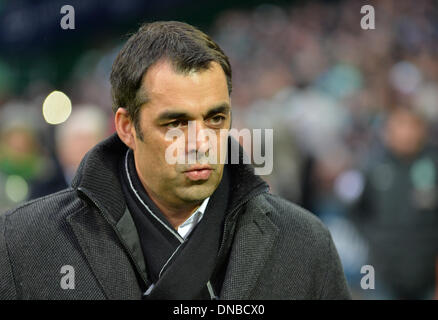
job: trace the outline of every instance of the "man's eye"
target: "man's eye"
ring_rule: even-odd
[[[187,124],[187,121],[178,120],[167,124],[166,126],[170,129],[172,129],[179,128]]]
[[[212,118],[211,118],[208,120],[211,125],[216,125],[214,126],[220,125],[225,121],[225,117],[223,116],[216,116]]]

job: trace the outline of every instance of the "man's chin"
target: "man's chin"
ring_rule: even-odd
[[[180,197],[181,199],[187,202],[198,202],[202,201],[211,196],[214,192],[216,188],[214,186],[198,185],[193,185],[189,187],[188,187],[183,190],[182,191]]]

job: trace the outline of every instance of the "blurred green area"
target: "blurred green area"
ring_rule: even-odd
[[[2,36],[6,31],[0,31],[0,96],[6,92],[12,95],[20,95],[33,80],[42,80],[61,88],[71,77],[76,64],[83,54],[91,50],[104,50],[122,43],[130,33],[134,32],[142,22],[157,20],[181,20],[199,27],[207,31],[211,24],[220,13],[228,9],[250,9],[266,2],[261,0],[217,1],[185,0],[147,1],[148,5],[144,5],[145,1],[126,1],[131,4],[123,15],[116,17],[107,12],[105,2],[94,0],[87,1],[89,5],[85,6],[78,1],[68,2],[75,8],[75,30],[61,30],[59,23],[62,16],[58,11],[65,3],[55,0],[20,2],[0,0],[0,26],[11,19],[13,24],[20,24],[14,19],[23,19],[23,25],[12,30],[19,29],[16,35],[27,35],[23,38],[18,37],[9,41]],[[301,1],[269,1],[273,4],[284,5]],[[33,16],[32,11],[37,11]],[[109,6],[113,2],[107,2]],[[8,37],[13,38],[13,34]]]

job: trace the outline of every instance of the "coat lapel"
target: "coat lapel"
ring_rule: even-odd
[[[124,250],[113,229],[101,216],[94,211],[90,212],[88,208],[69,216],[67,219],[90,266],[108,299],[140,299],[142,294],[136,276],[128,257]]]
[[[230,258],[221,293],[221,299],[236,300],[249,299],[251,292],[254,288],[262,270],[270,254],[279,230],[271,221],[266,214],[269,210],[270,206],[262,200],[258,201],[256,199],[263,199],[263,194],[247,205],[246,212],[242,213],[241,218],[237,223],[235,237],[231,251]]]

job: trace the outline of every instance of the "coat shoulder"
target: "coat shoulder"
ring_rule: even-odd
[[[286,256],[298,259],[304,259],[307,261],[313,261],[317,264],[323,264],[325,259],[331,259],[326,254],[333,248],[333,241],[330,233],[328,229],[319,218],[307,210],[279,196],[268,193],[264,193],[258,197],[252,204],[254,207],[250,211],[258,212],[265,216],[271,225],[278,231],[277,244],[277,249],[283,252]]]
[[[330,234],[327,228],[318,217],[309,211],[279,196],[268,193],[263,196],[268,209],[270,220],[286,235],[289,235],[294,237],[301,236],[306,238],[310,237],[316,239],[323,239],[327,241]]]
[[[270,291],[273,297],[284,299],[347,299],[351,298],[337,251],[331,235],[328,229],[318,217],[303,208],[276,195],[265,193],[254,204],[262,210],[271,223],[277,230],[276,240],[272,252],[264,279],[271,279],[270,275],[274,274],[278,275],[283,274],[280,281],[273,280],[265,285],[275,289]]]
[[[87,297],[101,299],[103,296],[84,256],[78,239],[69,219],[70,216],[85,215],[89,212],[89,206],[79,197],[75,189],[67,189],[26,203],[0,216],[0,299],[83,299]],[[72,266],[76,275],[77,282],[82,284],[75,290],[65,290],[59,285],[64,266]],[[101,230],[92,230],[97,233]]]
[[[78,211],[84,207],[84,203],[77,195],[76,190],[69,188],[50,195],[27,202],[15,208],[8,211],[3,214],[3,219],[5,237],[12,241],[20,243],[24,238],[29,239],[30,236],[34,236],[38,239],[44,239],[46,234],[60,229],[61,224],[65,223],[67,216]]]

